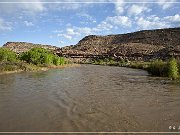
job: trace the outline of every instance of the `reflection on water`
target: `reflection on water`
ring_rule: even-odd
[[[83,65],[79,67],[51,70],[44,72],[21,73],[5,75],[0,75],[0,131],[169,131],[168,127],[171,125],[180,125],[180,85],[177,83],[172,84],[170,81],[164,78],[158,78],[150,77],[146,72],[141,70],[118,67],[99,66],[89,65]]]

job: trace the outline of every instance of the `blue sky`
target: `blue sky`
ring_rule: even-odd
[[[95,0],[97,1],[89,0],[80,1],[74,0],[48,0],[17,0],[16,2],[12,0],[0,0],[0,46],[9,41],[19,41],[53,45],[61,47],[68,45],[76,44],[82,38],[87,35],[101,35],[118,34],[132,32],[145,29],[170,28],[168,27],[180,27],[180,1],[176,0],[150,0],[152,1],[144,0],[139,1],[131,0]]]

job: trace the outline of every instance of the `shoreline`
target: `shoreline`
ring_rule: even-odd
[[[55,66],[51,65],[53,66],[42,67],[38,67],[38,69],[37,70],[27,71],[21,69],[12,71],[3,71],[1,72],[0,70],[0,75],[9,74],[17,73],[24,72],[31,72],[46,71],[52,69],[60,69],[68,67],[77,67],[81,65],[79,64],[67,64],[65,65],[57,66]]]

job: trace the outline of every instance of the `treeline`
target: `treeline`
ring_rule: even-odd
[[[45,49],[41,48],[34,48],[30,50],[19,55],[19,59],[28,62],[26,63],[31,63],[37,65],[57,65],[55,66],[67,64],[67,61],[64,59],[66,58],[60,57]]]
[[[26,71],[39,69],[39,67],[46,67],[54,65],[55,66],[63,65],[68,63],[69,62],[65,59],[66,58],[60,57],[47,50],[43,48],[34,48],[26,52],[22,53],[18,55],[14,52],[6,48],[0,48],[0,71],[9,71],[20,70],[24,70]]]

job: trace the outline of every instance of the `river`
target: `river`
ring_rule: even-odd
[[[107,132],[114,132],[118,131],[123,132],[137,132],[142,131],[153,132],[163,132],[170,131],[168,126],[176,126],[176,130],[178,132],[177,126],[180,126],[180,84],[170,82],[167,78],[150,77],[146,71],[121,67],[102,66],[92,65],[82,65],[78,67],[72,67],[61,69],[54,69],[46,71],[36,72],[24,72],[12,74],[8,74],[0,75],[0,132],[12,131],[13,132],[42,132],[54,132],[58,131],[65,132],[98,132],[102,131]]]

